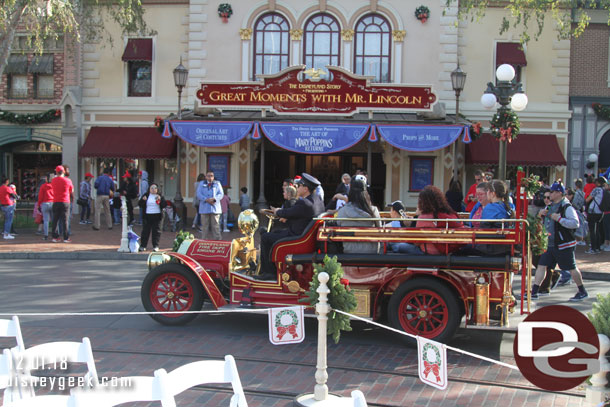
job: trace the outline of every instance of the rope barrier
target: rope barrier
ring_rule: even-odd
[[[13,316],[23,317],[42,316],[48,317],[59,316],[118,316],[141,315],[157,315],[180,314],[211,314],[234,313],[243,313],[266,314],[271,308],[263,308],[261,309],[235,309],[217,310],[181,311],[145,312],[147,311],[133,312],[69,312],[47,313],[0,313],[0,317]],[[417,336],[355,315],[338,310],[332,310],[336,312],[345,315],[352,319],[357,320],[406,336],[417,339]],[[483,356],[476,354],[457,348],[445,345],[447,349],[472,357],[515,370],[519,370],[517,366],[512,365]]]
[[[350,318],[362,321],[379,327],[396,333],[416,339],[419,337],[416,335],[410,334],[405,332],[364,318],[351,314],[338,310],[332,310],[338,313],[349,316]],[[512,365],[466,351],[447,345],[444,346],[448,349],[466,355],[483,360],[505,367],[515,370],[519,370],[517,366]]]

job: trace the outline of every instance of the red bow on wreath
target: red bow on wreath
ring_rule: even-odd
[[[500,128],[500,132],[501,136],[500,139],[503,141],[507,141],[510,143],[512,140],[511,133],[512,135],[512,128],[508,127],[510,128],[504,129],[505,128]]]
[[[424,373],[425,377],[427,377],[430,372],[431,372],[435,375],[437,383],[441,381],[440,376],[440,372],[439,365],[437,364],[430,363],[426,361],[424,361],[424,368],[425,366]]]
[[[282,326],[277,327],[278,334],[277,336],[278,340],[281,340],[284,335],[288,332],[288,333],[292,334],[293,338],[297,338],[298,334],[296,330],[296,325],[290,325],[286,327]]]

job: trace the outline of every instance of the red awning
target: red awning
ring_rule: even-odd
[[[92,127],[84,144],[81,148],[79,153],[79,157],[123,158],[154,159],[176,158],[176,142],[174,136],[170,139],[163,138],[159,132],[153,127]]]
[[[509,64],[515,66],[526,66],[527,63],[524,51],[520,43],[508,43],[498,42],[496,49],[496,66],[504,64]]]
[[[507,165],[538,166],[566,166],[566,161],[560,149],[555,135],[545,134],[541,135],[537,134],[519,134],[515,140],[507,144]],[[499,147],[498,142],[494,137],[489,134],[483,134],[482,137],[466,146],[466,164],[498,164],[499,153],[498,149]]]
[[[128,42],[125,48],[122,58],[123,61],[152,61],[152,39],[128,39]]]

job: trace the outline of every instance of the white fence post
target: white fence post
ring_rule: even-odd
[[[122,232],[121,243],[118,252],[129,252],[128,227],[127,223],[128,221],[128,214],[125,195],[120,197],[121,201],[122,225]]]
[[[610,340],[606,335],[598,334],[600,346],[600,354],[599,358],[600,366],[600,371],[597,373],[592,375],[591,380],[591,385],[586,385],[586,401],[592,405],[596,406],[605,401],[606,394],[610,394],[607,384],[606,374],[610,369],[610,364],[607,359],[606,354],[610,348]]]
[[[319,286],[316,291],[319,295],[319,300],[316,305],[316,309],[318,322],[318,342],[317,361],[315,378],[317,383],[314,388],[314,394],[315,400],[319,401],[326,400],[328,393],[328,387],[326,384],[328,378],[327,367],[327,328],[328,314],[330,310],[327,296],[330,291],[327,285],[330,276],[325,272],[318,273]]]

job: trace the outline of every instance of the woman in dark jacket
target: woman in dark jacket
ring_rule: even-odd
[[[144,220],[141,239],[140,251],[145,251],[152,230],[152,237],[153,251],[158,251],[161,231],[160,226],[163,210],[167,206],[165,198],[159,192],[157,184],[153,183],[149,187],[148,192],[141,197],[138,204],[144,215]]]

